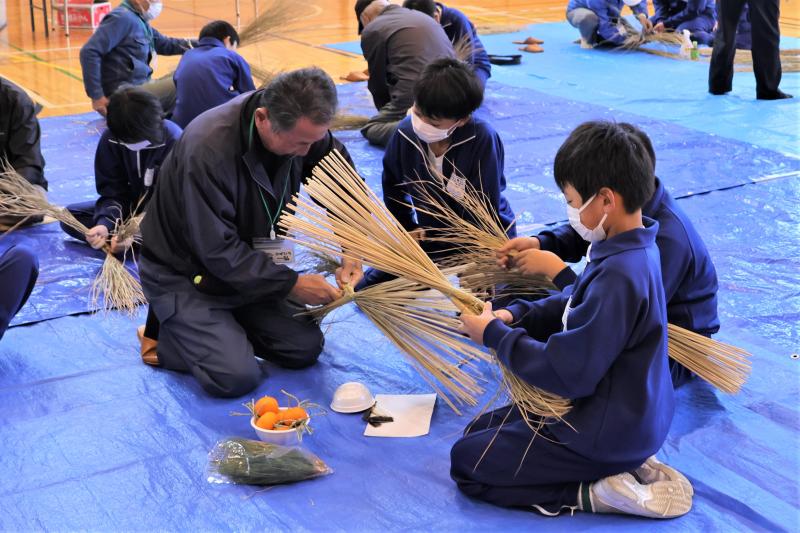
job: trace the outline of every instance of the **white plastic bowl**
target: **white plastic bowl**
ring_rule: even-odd
[[[257,417],[253,416],[251,419],[251,426],[255,431],[258,437],[261,441],[284,446],[295,446],[300,444],[300,438],[299,431],[295,429],[285,430],[268,430],[261,428],[256,425]],[[311,417],[309,416],[306,424],[310,424]],[[282,411],[288,409],[284,407],[279,409]],[[304,436],[308,436],[307,432]]]
[[[375,401],[372,395],[365,385],[357,382],[348,382],[337,388],[330,406],[332,410],[342,413],[355,413],[363,411],[373,406]]]

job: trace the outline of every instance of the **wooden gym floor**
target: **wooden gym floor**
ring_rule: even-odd
[[[44,108],[39,117],[80,113],[92,110],[83,89],[79,59],[79,49],[91,35],[91,30],[72,28],[68,38],[62,28],[51,29],[48,39],[44,35],[42,12],[36,12],[36,32],[32,32],[28,0],[7,0],[6,4],[8,27],[0,31],[0,74],[25,88]],[[365,68],[365,63],[360,56],[326,48],[324,44],[356,40],[356,22],[353,10],[354,0],[316,0],[307,2],[308,16],[279,37],[240,49],[240,53],[251,63],[269,69],[285,69],[315,64],[327,70],[337,81],[339,76],[353,70]],[[452,0],[446,3],[462,10],[479,26],[522,26],[530,23],[563,21],[566,0]],[[196,37],[201,27],[210,20],[221,19],[236,23],[235,2],[206,0],[165,0],[163,12],[154,25],[162,34],[179,37]],[[787,35],[800,36],[800,0],[782,0],[781,30]],[[180,57],[159,57],[155,78],[164,75],[174,69]],[[245,26],[255,16],[254,1],[241,0],[241,27]]]

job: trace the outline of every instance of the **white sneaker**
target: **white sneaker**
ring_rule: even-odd
[[[592,49],[593,47],[593,45],[584,39],[582,37],[580,40],[580,47],[583,49]]]
[[[650,484],[657,481],[673,481],[681,483],[688,494],[693,497],[693,487],[687,478],[680,472],[666,464],[659,461],[654,455],[647,459],[643,465],[631,472],[638,481],[642,484]]]
[[[658,481],[645,485],[638,483],[631,473],[624,473],[599,480],[591,485],[590,490],[593,512],[621,513],[652,518],[674,518],[688,513],[692,506],[692,496],[684,490],[684,486],[679,481]]]

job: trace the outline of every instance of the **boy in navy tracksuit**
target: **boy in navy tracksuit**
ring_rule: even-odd
[[[639,139],[613,123],[591,122],[579,126],[559,149],[554,166],[555,179],[567,200],[569,217],[575,230],[592,242],[588,265],[569,293],[560,293],[536,302],[517,301],[494,315],[488,302],[481,316],[462,316],[463,330],[475,341],[496,350],[498,360],[525,383],[572,400],[573,407],[562,421],[551,421],[535,436],[514,405],[483,415],[471,424],[451,451],[451,475],[464,493],[499,505],[535,509],[553,515],[566,508],[595,512],[617,512],[652,517],[670,517],[684,514],[691,508],[692,486],[681,474],[651,457],[661,448],[673,417],[674,401],[667,362],[666,308],[656,238],[658,223],[641,215],[641,207],[652,194],[654,183],[651,161]],[[554,278],[559,271],[550,269],[546,274]]]
[[[654,31],[660,33],[666,30],[672,30],[679,33],[685,29],[690,31],[692,40],[704,45],[713,45],[713,34],[716,18],[714,0],[654,0],[655,14],[650,20],[654,26]]]
[[[173,123],[164,119],[161,105],[156,97],[140,88],[128,87],[119,90],[113,94],[108,105],[107,129],[101,136],[95,155],[95,173],[96,187],[99,197],[96,201],[84,202],[68,205],[67,209],[90,230],[84,235],[63,224],[64,231],[73,237],[86,242],[96,249],[101,248],[108,240],[117,223],[129,217],[138,206],[138,212],[143,213],[158,174],[159,168],[173,144],[181,136],[181,129]],[[118,242],[112,236],[111,241],[112,250],[116,253],[125,251],[132,242]]]
[[[491,65],[488,54],[482,44],[474,25],[464,13],[457,9],[448,7],[441,3],[430,0],[405,0],[403,7],[426,13],[440,23],[450,41],[455,45],[467,38],[471,44],[472,52],[469,62],[472,66],[483,87],[491,76]]]
[[[619,24],[622,8],[627,5],[636,16],[642,27],[642,31],[647,32],[651,31],[653,27],[647,16],[647,7],[646,2],[639,0],[570,0],[567,6],[567,19],[570,24],[579,30],[581,37],[581,47],[588,48],[598,44],[605,44],[617,46],[623,44],[627,35]]]
[[[670,323],[709,337],[719,330],[720,324],[717,312],[717,297],[718,283],[715,268],[705,244],[688,217],[666,190],[662,182],[656,177],[654,193],[642,208],[643,215],[656,220],[659,224],[656,241],[660,254],[665,295],[667,299],[667,318]],[[542,262],[542,254],[539,250],[555,253],[562,261],[578,262],[585,256],[589,244],[567,223],[552,230],[543,231],[535,237],[521,237],[514,239],[497,252],[500,257],[506,257],[511,250],[518,252],[513,262],[521,271],[536,275]],[[645,147],[651,159],[655,165],[655,154],[650,140],[644,132],[629,124],[622,123],[618,125],[638,138]],[[677,362],[669,360],[673,383],[677,387],[689,380],[692,376],[691,372]],[[575,283],[576,275],[570,268],[564,268],[553,281],[562,290]]]
[[[22,307],[30,295],[38,277],[38,261],[33,251],[24,246],[18,245],[0,247],[0,338],[1,340],[12,318]]]
[[[255,90],[249,65],[246,60],[235,51],[239,43],[238,32],[227,22],[218,20],[205,25],[200,32],[197,46],[183,55],[173,76],[177,92],[175,108],[171,119],[183,129],[199,114],[224,103],[243,93]]]
[[[415,103],[388,144],[383,161],[383,178],[382,182],[384,201],[389,210],[405,228],[419,237],[423,248],[436,262],[448,256],[449,245],[424,239],[425,233],[430,236],[443,226],[437,219],[412,207],[420,199],[421,187],[444,199],[463,219],[470,219],[471,215],[458,201],[459,194],[463,194],[467,182],[477,190],[482,191],[491,207],[498,215],[510,238],[516,235],[513,210],[503,194],[505,187],[503,144],[499,136],[488,123],[471,115],[482,104],[483,90],[477,77],[468,65],[458,60],[448,58],[434,61],[426,67],[415,88]],[[387,274],[371,269],[365,275],[359,289],[390,278]],[[449,196],[443,197],[441,189],[433,184],[437,179],[430,166],[435,167],[439,175],[444,177]]]

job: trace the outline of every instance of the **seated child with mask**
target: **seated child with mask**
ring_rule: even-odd
[[[504,151],[502,141],[490,124],[472,115],[481,105],[483,98],[483,88],[471,67],[465,63],[451,58],[435,60],[425,68],[415,87],[415,102],[389,142],[384,156],[382,181],[384,201],[387,207],[403,226],[417,236],[423,248],[436,261],[447,258],[449,245],[424,239],[443,227],[440,221],[413,207],[419,200],[422,187],[443,198],[435,182],[443,177],[449,195],[445,200],[466,220],[471,216],[458,201],[459,195],[463,195],[467,181],[475,189],[483,192],[489,205],[497,214],[509,237],[515,237],[514,214],[509,203],[503,195],[506,185],[504,173]],[[389,275],[370,268],[357,289],[390,279]]]
[[[152,94],[139,88],[128,87],[117,90],[110,98],[107,113],[107,129],[102,135],[97,146],[94,163],[96,187],[99,197],[94,201],[71,204],[66,208],[90,230],[85,235],[63,224],[62,229],[71,236],[87,243],[95,249],[101,249],[109,240],[114,253],[121,253],[129,248],[133,242],[119,242],[111,235],[116,224],[129,217],[138,206],[138,213],[143,212],[157,178],[159,168],[182,131],[175,123],[164,119],[164,114],[159,100]]]

